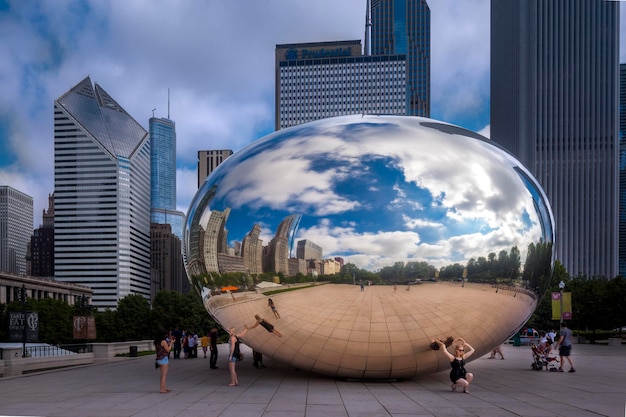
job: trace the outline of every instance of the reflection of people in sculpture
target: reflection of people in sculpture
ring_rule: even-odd
[[[455,354],[453,355],[447,351],[444,341],[440,340],[433,340],[433,343],[436,343],[441,351],[447,356],[450,361],[452,369],[450,373],[451,384],[452,391],[456,391],[456,387],[463,387],[463,393],[469,393],[468,388],[473,379],[473,374],[466,372],[464,367],[466,358],[469,358],[474,352],[474,348],[467,343],[461,337],[452,342],[455,347]],[[468,351],[465,350],[467,347]]]
[[[247,329],[253,329],[258,326],[260,325],[267,330],[267,331],[276,335],[279,337],[282,337],[282,334],[271,324],[257,314],[258,315],[255,315],[256,322],[254,325],[250,326],[246,326]]]
[[[272,299],[270,297],[268,300],[268,305],[271,309],[273,313],[276,318],[280,319],[280,316],[274,303]]]

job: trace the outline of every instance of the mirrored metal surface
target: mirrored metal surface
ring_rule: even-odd
[[[284,276],[339,273],[343,265],[352,264],[360,269],[379,272],[399,263],[426,262],[437,273],[455,265],[462,265],[464,282],[473,283],[472,270],[479,262],[504,254],[517,255],[517,265],[482,282],[493,285],[506,276],[508,286],[530,290],[529,294],[540,294],[547,286],[553,258],[554,227],[551,211],[544,193],[532,175],[511,155],[478,134],[455,126],[425,118],[394,116],[359,116],[326,119],[275,132],[257,141],[230,157],[215,170],[196,194],[189,209],[183,242],[188,275],[195,289],[207,295],[207,276],[213,273],[241,272],[252,277],[268,272]],[[503,338],[531,314],[536,302],[532,301],[508,325],[503,323],[495,338]],[[221,325],[233,325],[232,321],[222,317]],[[489,349],[494,342],[486,341],[483,349]],[[426,335],[420,343],[428,343]]]

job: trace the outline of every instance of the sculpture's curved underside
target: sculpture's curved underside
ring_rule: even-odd
[[[345,378],[382,379],[410,377],[450,369],[449,361],[439,352],[430,350],[429,345],[433,338],[462,337],[476,349],[473,359],[480,357],[508,338],[512,330],[522,326],[537,305],[533,294],[521,290],[496,288],[486,284],[438,283],[426,282],[406,290],[407,286],[366,286],[363,292],[358,285],[328,284],[271,295],[280,315],[280,320],[273,317],[265,295],[249,292],[212,296],[204,302],[211,315],[225,328],[234,326],[239,332],[255,323],[256,313],[275,326],[283,337],[278,337],[259,326],[247,332],[243,340],[247,345],[269,357],[297,368]]]

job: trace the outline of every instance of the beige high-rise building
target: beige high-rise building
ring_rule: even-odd
[[[205,150],[201,151],[198,151],[198,188],[202,185],[207,177],[226,159],[233,154],[233,150]]]

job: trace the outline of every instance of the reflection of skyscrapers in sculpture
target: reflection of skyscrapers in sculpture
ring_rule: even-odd
[[[297,242],[296,257],[305,261],[306,274],[310,274],[314,273],[318,274],[322,274],[322,267],[323,251],[322,247],[309,240],[304,239]]]
[[[259,274],[263,272],[262,266],[263,254],[263,248],[262,241],[259,237],[261,232],[261,227],[257,224],[255,224],[250,232],[245,236],[241,245],[241,255],[243,259],[246,272],[253,274]]]
[[[324,275],[333,275],[339,273],[341,269],[341,263],[334,259],[326,259],[321,262],[322,266],[322,271],[320,272]]]
[[[218,254],[223,253],[227,253],[227,231],[225,227],[230,212],[230,208],[226,208],[223,212],[212,210],[209,217],[205,231],[204,238],[204,262],[207,272],[220,272],[218,257]]]
[[[205,274],[207,272],[204,260],[204,236],[205,232],[201,225],[201,218],[204,212],[197,210],[198,205],[204,205],[214,197],[217,187],[213,185],[207,192],[203,193],[202,198],[197,202],[196,206],[189,208],[188,222],[192,227],[184,232],[189,236],[184,236],[190,243],[189,248],[185,247],[183,251],[183,255],[187,270],[188,277]]]
[[[298,274],[334,274],[340,272],[343,262],[336,259],[323,261],[322,256],[322,248],[311,241],[304,240],[298,241],[297,257],[293,257],[291,253],[294,236],[302,216],[296,214],[285,217],[278,227],[273,239],[264,247],[260,238],[262,227],[256,223],[241,242],[235,241],[232,248],[228,243],[228,233],[226,226],[231,209],[227,207],[223,212],[214,210],[207,213],[206,229],[199,225],[204,223],[198,219],[193,230],[186,232],[191,234],[190,241],[197,242],[197,252],[186,255],[194,261],[187,263],[187,272],[190,277],[214,272],[221,273],[240,272],[257,275],[266,272],[282,273],[286,276],[294,276]],[[194,213],[195,219],[200,215]]]
[[[291,246],[290,243],[293,239],[293,235],[299,224],[301,216],[294,214],[286,217],[279,225],[274,238],[269,243],[265,252],[265,262],[266,268],[263,270],[279,273],[289,274],[289,267],[288,260],[290,256],[289,250]]]
[[[309,240],[304,239],[297,242],[296,257],[300,259],[311,260],[309,259],[322,260],[323,258],[323,251],[322,247]]]

